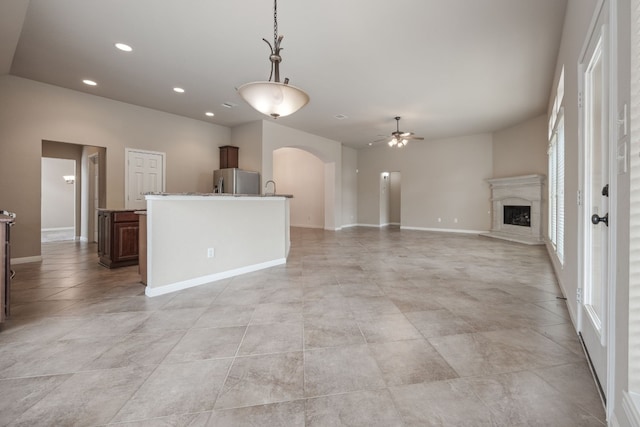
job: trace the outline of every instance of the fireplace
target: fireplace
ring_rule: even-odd
[[[532,245],[543,244],[541,210],[542,198],[542,191],[544,180],[544,175],[528,175],[505,178],[488,179],[491,186],[492,216],[492,230],[486,236]]]
[[[530,206],[523,206],[505,205],[503,208],[503,222],[504,224],[520,226],[529,227],[531,226],[530,215],[531,210]]]

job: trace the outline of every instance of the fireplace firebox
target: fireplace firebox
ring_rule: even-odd
[[[504,209],[503,218],[503,223],[518,226],[531,227],[531,206],[522,206],[506,205],[502,208]]]

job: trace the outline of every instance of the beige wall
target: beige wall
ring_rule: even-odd
[[[342,226],[349,226],[357,224],[358,212],[358,197],[357,178],[358,174],[357,165],[357,152],[355,149],[343,146],[342,149],[342,216]]]
[[[277,185],[277,193],[282,194],[291,194],[295,196],[290,201],[290,224],[297,227],[318,228],[324,228],[325,219],[324,198],[324,188],[325,174],[324,164],[320,159],[306,151],[293,148],[281,148],[273,152],[273,178]]]
[[[403,227],[414,228],[473,231],[485,231],[490,229],[490,194],[487,179],[492,177],[492,134],[479,134],[468,136],[428,141],[412,142],[404,149],[390,149],[386,147],[366,148],[358,150],[358,223],[365,225],[380,225],[380,173],[387,171],[396,171],[402,174],[401,205],[401,222]]]
[[[239,167],[242,169],[261,172],[262,168],[262,121],[256,121],[236,126],[231,129],[231,145],[239,147]],[[262,184],[268,180],[261,176]]]
[[[106,147],[106,208],[120,208],[124,207],[124,147],[159,151],[167,153],[167,192],[211,192],[212,172],[219,164],[218,146],[230,144],[230,132],[228,128],[86,94],[11,76],[0,76],[0,91],[2,98],[0,105],[0,145],[3,151],[0,157],[0,199],[3,209],[17,212],[18,218],[12,232],[12,254],[14,258],[40,256],[40,166],[43,140]]]
[[[262,167],[261,171],[263,182],[273,178],[273,152],[280,148],[287,147],[298,148],[309,152],[322,160],[325,165],[325,199],[324,203],[325,209],[325,229],[335,230],[342,227],[342,143],[278,124],[273,121],[262,120]]]
[[[538,174],[547,175],[547,149],[548,145],[547,130],[547,115],[544,114],[509,128],[493,133],[493,178],[501,178],[521,175]]]

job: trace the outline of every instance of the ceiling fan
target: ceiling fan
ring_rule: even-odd
[[[407,145],[409,140],[424,140],[424,137],[415,136],[413,132],[401,132],[399,129],[399,122],[401,118],[399,115],[395,117],[397,128],[396,126],[396,131],[392,132],[391,136],[391,140],[388,141],[388,145],[391,147],[396,147],[401,148]],[[382,141],[383,140],[379,140],[375,142]]]

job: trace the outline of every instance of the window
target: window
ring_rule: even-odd
[[[562,106],[564,93],[564,67],[561,72],[556,95],[549,120],[549,141],[548,158],[549,194],[548,237],[561,264],[563,263],[564,245],[564,115]]]

